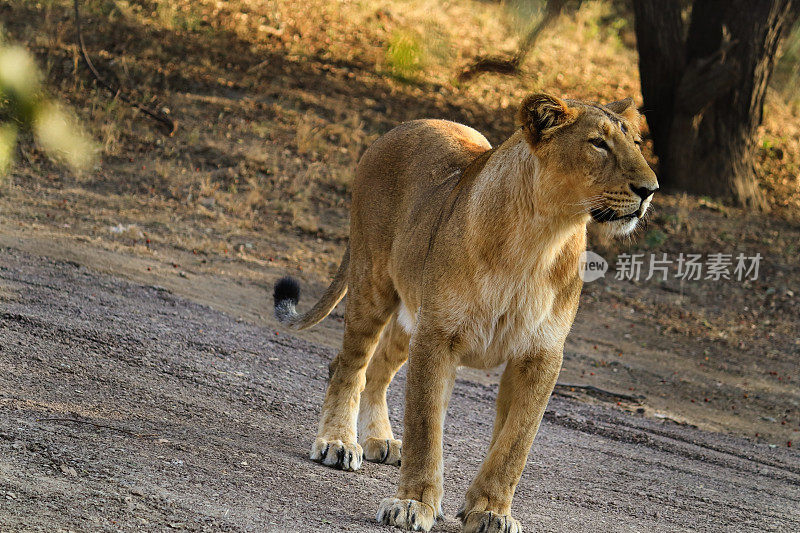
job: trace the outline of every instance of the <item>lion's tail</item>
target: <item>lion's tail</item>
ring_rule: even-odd
[[[277,282],[274,287],[274,307],[275,315],[279,322],[285,324],[292,329],[301,330],[313,326],[325,318],[342,299],[346,295],[350,252],[348,245],[335,277],[319,301],[306,313],[301,315],[297,313],[296,306],[299,300],[300,288],[298,282],[290,277],[284,277]]]

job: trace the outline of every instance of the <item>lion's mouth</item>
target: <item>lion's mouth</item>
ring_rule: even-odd
[[[642,215],[641,207],[634,212],[623,215],[609,208],[594,208],[590,213],[593,219],[597,222],[602,223],[622,220],[626,220],[640,217]]]

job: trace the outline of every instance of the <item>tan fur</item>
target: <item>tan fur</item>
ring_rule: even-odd
[[[630,187],[658,188],[656,179],[637,148],[639,115],[628,100],[600,106],[533,94],[520,107],[520,129],[495,150],[472,128],[440,120],[409,121],[376,140],[359,162],[353,187],[349,264],[342,267],[323,302],[295,324],[309,324],[320,319],[348,289],[343,348],[331,366],[331,377],[311,458],[344,469],[358,469],[362,459],[395,464],[401,461],[400,441],[393,438],[384,395],[393,376],[408,357],[404,439],[398,492],[379,504],[379,522],[428,531],[442,511],[442,425],[458,365],[486,368],[506,363],[497,402],[497,416],[488,455],[466,495],[461,515],[465,531],[521,531],[519,523],[510,516],[512,497],[560,369],[564,342],[576,313],[582,283],[579,273],[579,256],[585,249],[586,227],[593,209],[597,216],[639,214],[631,219],[604,222],[611,233],[628,233],[647,209],[649,198],[642,200]],[[595,147],[599,137],[609,149]]]

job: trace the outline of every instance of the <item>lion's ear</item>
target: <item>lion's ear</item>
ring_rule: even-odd
[[[604,106],[609,110],[624,117],[631,122],[637,123],[640,117],[639,113],[634,104],[633,98],[627,96],[627,98],[609,103]]]
[[[574,109],[570,109],[564,101],[549,95],[541,93],[527,96],[522,103],[518,115],[518,120],[532,142],[537,142],[545,137],[555,129],[565,125],[573,121],[577,114]]]

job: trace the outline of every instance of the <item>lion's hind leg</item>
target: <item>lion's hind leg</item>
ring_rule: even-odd
[[[402,442],[394,437],[389,419],[386,398],[386,393],[391,380],[407,359],[410,335],[398,321],[396,313],[384,330],[375,353],[371,359],[366,372],[366,385],[362,394],[358,419],[359,442],[363,448],[365,459],[372,462],[399,465],[401,461]]]
[[[312,446],[310,458],[325,465],[345,470],[357,470],[362,465],[363,449],[357,442],[357,418],[360,395],[364,387],[366,369],[384,327],[397,306],[398,298],[392,286],[385,283],[379,284],[365,276],[360,286],[350,287],[345,316],[345,329],[342,348],[336,358],[323,405],[317,438]]]

